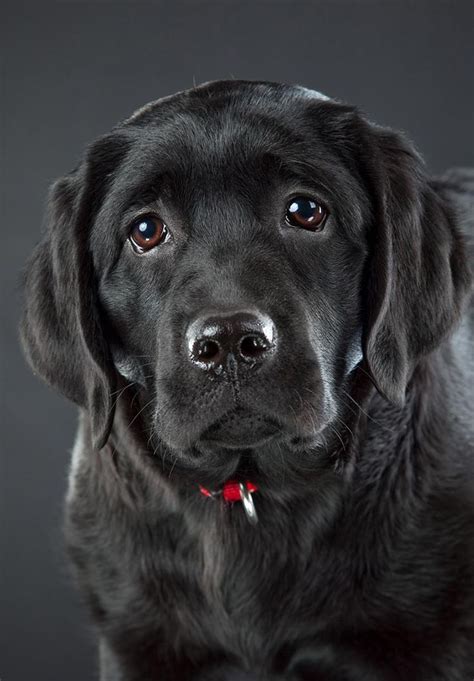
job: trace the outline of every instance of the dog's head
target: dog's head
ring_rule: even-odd
[[[403,137],[369,122],[355,110],[301,87],[232,80],[207,84],[149,104],[88,148],[79,167],[52,187],[45,235],[29,265],[26,277],[26,310],[22,327],[23,341],[33,369],[89,412],[97,447],[104,446],[111,429],[118,390],[132,384],[137,391],[133,410],[149,452],[171,453],[177,471],[200,471],[199,479],[224,479],[235,470],[243,452],[259,467],[298,466],[302,449],[320,451],[342,431],[341,420],[350,403],[354,378],[361,370],[390,402],[401,404],[416,361],[435,347],[457,321],[469,279],[461,241],[448,208],[429,183],[419,156]]]

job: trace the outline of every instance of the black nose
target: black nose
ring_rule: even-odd
[[[232,356],[241,365],[254,366],[258,363],[262,363],[272,355],[276,348],[276,331],[273,322],[266,314],[244,311],[232,311],[223,313],[213,313],[201,316],[194,320],[189,326],[186,333],[186,340],[189,357],[193,363],[203,369],[217,369],[225,367]]]

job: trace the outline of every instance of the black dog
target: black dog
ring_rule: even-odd
[[[357,110],[295,85],[233,81],[210,83],[149,104],[92,145],[76,170],[53,185],[45,236],[28,266],[22,339],[34,370],[82,408],[67,501],[66,527],[68,548],[100,635],[101,679],[110,681],[266,679],[344,681],[466,681],[474,676],[473,328],[468,316],[470,281],[464,232],[472,219],[473,175],[459,171],[431,180],[414,148],[399,134],[368,122]]]

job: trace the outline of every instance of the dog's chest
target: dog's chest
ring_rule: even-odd
[[[257,663],[265,659],[270,660],[287,641],[289,634],[298,639],[307,636],[310,626],[319,626],[320,616],[317,593],[320,574],[324,574],[323,557],[317,560],[315,555],[305,562],[299,559],[297,540],[289,549],[288,538],[273,532],[256,532],[253,528],[244,526],[237,538],[230,533],[224,537],[212,528],[193,536],[191,542],[179,541],[172,557],[173,564],[165,575],[157,557],[152,583],[159,586],[156,602],[157,607],[165,617],[165,637],[169,636],[183,651],[202,648],[223,652]],[[140,578],[150,581],[150,572]]]

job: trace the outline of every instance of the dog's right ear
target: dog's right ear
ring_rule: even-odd
[[[57,181],[51,189],[46,216],[46,231],[27,266],[24,279],[25,307],[20,329],[22,342],[28,361],[36,373],[71,400],[87,410],[91,421],[94,444],[99,449],[105,445],[112,426],[114,411],[112,395],[115,384],[116,374],[101,326],[93,262],[90,250],[89,237],[92,220],[105,189],[103,185],[111,176],[111,164],[117,160],[114,145],[102,138],[91,150],[85,161],[73,172]]]

